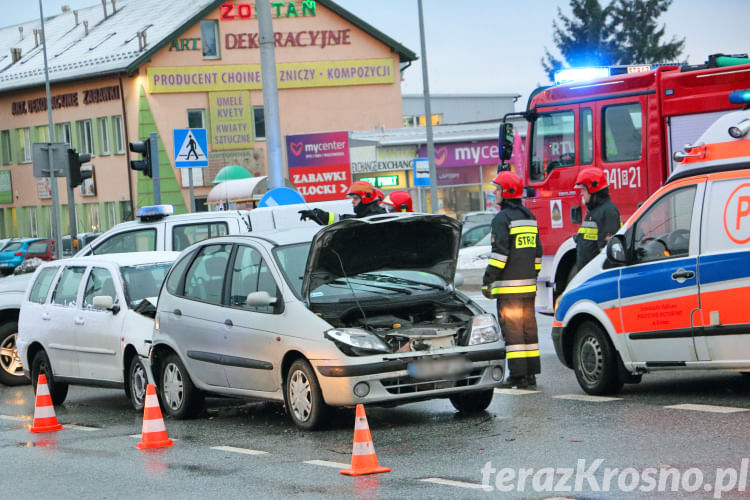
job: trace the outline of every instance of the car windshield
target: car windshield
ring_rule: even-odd
[[[358,299],[375,299],[400,295],[410,295],[421,292],[433,290],[443,290],[447,285],[443,279],[437,276],[426,272],[407,270],[378,270],[344,278],[336,279],[311,291],[309,296],[313,302],[335,302],[350,299],[354,293]],[[279,247],[275,250],[276,257],[288,283],[299,297],[301,297],[301,288],[310,247],[310,243],[297,244]]]
[[[122,267],[121,270],[124,281],[128,306],[132,309],[138,306],[141,301],[149,297],[158,297],[161,286],[171,265],[171,263],[165,263],[151,264]]]
[[[473,246],[487,246],[491,245],[491,238],[492,234],[493,233],[489,232],[482,238],[476,242]]]
[[[16,243],[11,243],[7,245],[7,246],[2,249],[6,252],[11,251],[15,251],[21,249],[23,245],[23,243],[19,242],[14,242]]]

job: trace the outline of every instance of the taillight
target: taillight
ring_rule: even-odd
[[[23,254],[23,252],[19,251],[15,253],[14,252],[14,256],[22,256]]]

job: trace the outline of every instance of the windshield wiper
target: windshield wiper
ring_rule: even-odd
[[[412,295],[412,291],[407,289],[385,286],[379,283],[375,284],[369,282],[369,280],[363,280],[366,281],[365,285],[369,287],[381,289],[401,293]],[[337,281],[330,282],[329,285],[350,286],[350,284],[339,280],[335,280]],[[357,278],[348,278],[351,279],[359,279]]]
[[[445,286],[417,281],[388,275],[376,274],[362,274],[357,277],[368,280],[372,279],[375,281],[379,282],[383,281],[389,283],[400,284],[408,286],[409,285],[414,285],[423,286],[439,290],[444,290]]]

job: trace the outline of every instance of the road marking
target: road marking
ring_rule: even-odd
[[[540,391],[525,389],[519,389],[499,388],[495,388],[494,391],[495,393],[509,395],[519,395],[534,394]]]
[[[482,485],[483,484],[465,482],[440,478],[424,478],[419,481],[425,482],[443,485],[465,488],[472,489],[480,489],[489,491],[491,487]]]
[[[558,399],[573,400],[592,402],[599,402],[618,401],[624,398],[602,396],[598,396],[583,394],[566,394],[554,396],[552,397]]]
[[[4,415],[0,415],[0,419],[6,420],[19,421],[26,421],[31,420],[32,416],[20,416]]]
[[[75,429],[85,431],[97,431],[102,429],[100,428],[86,426],[75,424],[66,424],[64,425],[68,428]]]
[[[699,411],[714,413],[722,413],[724,414],[748,411],[748,408],[739,408],[735,407],[721,406],[698,404],[678,404],[676,405],[663,406],[664,408],[673,409]]]
[[[248,449],[229,446],[216,446],[209,448],[215,450],[231,452],[250,455],[263,455],[268,454],[268,452],[259,450]]]
[[[349,468],[351,464],[346,464],[342,463],[323,460],[312,460],[306,461],[304,463],[334,468],[343,469]]]

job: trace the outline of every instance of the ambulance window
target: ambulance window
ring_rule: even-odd
[[[533,124],[533,136],[532,134],[530,181],[543,181],[553,169],[560,167],[571,166],[575,163],[575,113],[572,110],[538,115]]]
[[[633,246],[633,263],[641,263],[687,256],[689,252],[690,232],[696,187],[690,186],[672,191],[666,194],[647,210],[634,225],[635,242]]]
[[[640,103],[628,103],[630,104],[608,106],[603,109],[603,152],[604,160],[608,162],[631,161],[640,159],[642,148],[642,113]]]
[[[582,108],[579,113],[580,127],[580,164],[590,164],[593,160],[593,123],[592,112],[590,108]]]

